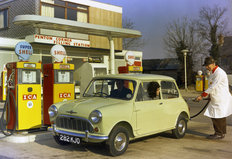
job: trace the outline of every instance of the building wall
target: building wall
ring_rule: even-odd
[[[20,38],[24,38],[28,35],[36,34],[40,34],[40,30],[32,27],[26,27],[18,25],[14,25],[13,22],[14,17],[18,15],[29,14],[40,15],[40,0],[9,0],[9,3],[6,3],[2,5],[0,5],[0,9],[9,8],[9,27],[8,29],[0,30],[0,37],[17,38],[22,39]],[[89,23],[101,25],[103,25],[115,27],[122,28],[122,14],[119,12],[110,11],[105,9],[100,8],[96,8],[91,6],[89,8]],[[90,47],[95,48],[105,49],[109,49],[109,42],[107,38],[105,37],[93,36],[89,36],[90,43]],[[115,46],[115,50],[122,50],[122,39],[117,38],[119,39],[114,39]],[[70,34],[70,38],[74,38],[76,35],[72,37]],[[66,35],[64,34],[60,34],[60,36],[62,35]],[[85,36],[84,38],[80,38],[82,39],[86,38]]]
[[[89,7],[89,23],[94,24],[110,26],[115,27],[122,28],[122,14],[120,13],[110,11],[93,7]],[[105,49],[109,49],[109,42],[107,38],[105,37],[96,36],[90,35],[90,39],[91,47],[101,48]],[[116,38],[118,39],[114,39],[115,49],[116,50],[122,50],[122,39],[120,38]]]
[[[25,38],[25,36],[33,34],[35,34],[37,29],[36,29],[32,27],[25,27],[17,25],[14,25],[13,22],[14,17],[18,15],[29,14],[39,14],[40,2],[39,0],[15,0],[13,1],[9,1],[9,3],[6,3],[2,5],[0,5],[0,9],[9,8],[8,13],[9,23],[9,27],[8,29],[0,30],[0,35],[1,37],[16,38]]]

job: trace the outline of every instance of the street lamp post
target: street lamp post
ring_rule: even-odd
[[[186,61],[187,52],[189,52],[189,50],[185,49],[181,51],[183,53],[184,57],[184,63],[185,77],[185,90],[187,91],[188,90],[187,85],[187,74]]]

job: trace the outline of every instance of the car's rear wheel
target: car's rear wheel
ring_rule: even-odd
[[[183,138],[185,135],[187,128],[187,123],[186,119],[182,116],[179,116],[179,117],[176,124],[176,128],[172,130],[172,133],[175,138],[180,139],[178,138]]]
[[[118,156],[124,153],[127,149],[129,142],[129,134],[127,129],[121,126],[117,126],[119,127],[115,127],[112,131],[109,137],[109,141],[107,142],[109,150],[109,153],[113,156]]]
[[[58,144],[63,146],[68,145],[72,144],[71,143],[63,141],[58,138],[60,137],[56,135],[54,136],[53,136],[55,141],[57,142],[55,143],[59,143]]]

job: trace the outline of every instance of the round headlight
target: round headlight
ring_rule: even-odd
[[[48,110],[49,116],[51,117],[55,117],[57,115],[58,111],[58,110],[55,105],[51,105]]]
[[[100,111],[96,110],[95,110],[92,112],[91,113],[89,117],[90,121],[95,124],[99,123],[101,121],[102,117],[102,115]]]

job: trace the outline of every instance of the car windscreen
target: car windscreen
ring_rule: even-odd
[[[92,80],[86,90],[83,96],[86,97],[103,97],[114,98],[118,99],[129,100],[133,98],[134,93],[136,86],[136,82],[132,80],[122,79],[94,79],[96,80]]]

